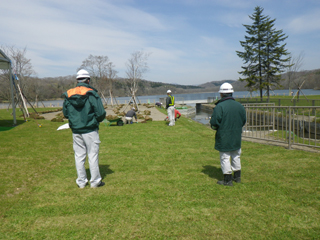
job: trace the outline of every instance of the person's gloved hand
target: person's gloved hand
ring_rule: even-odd
[[[217,127],[216,127],[212,125],[211,124],[211,128],[214,130],[217,130]]]

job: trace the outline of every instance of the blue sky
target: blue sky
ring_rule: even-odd
[[[141,50],[151,53],[148,60],[149,71],[144,74],[144,78],[151,81],[184,84],[197,84],[228,79],[237,80],[243,63],[241,59],[236,55],[236,51],[243,51],[239,42],[244,40],[246,28],[241,24],[253,24],[247,15],[252,15],[256,6],[264,7],[264,14],[275,20],[275,26],[277,30],[281,29],[288,37],[286,41],[288,51],[297,57],[301,52],[305,53],[301,70],[310,70],[320,68],[320,0],[314,0],[89,0],[11,0],[1,2],[0,13],[1,18],[0,27],[0,45],[8,45],[23,49],[27,46],[27,55],[39,77],[52,77],[73,75],[81,64],[89,55],[106,56],[114,63],[119,77],[125,77],[126,64],[132,53]]]

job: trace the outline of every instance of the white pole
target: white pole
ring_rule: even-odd
[[[16,118],[16,113],[15,104],[13,90],[14,92],[13,87],[13,83],[14,79],[12,77],[11,62],[10,60],[9,65],[9,73],[10,83],[11,93],[12,105],[13,121],[14,125],[18,124],[17,123]]]

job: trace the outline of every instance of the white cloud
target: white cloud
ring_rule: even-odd
[[[140,30],[161,31],[165,29],[158,19],[149,14],[137,9],[128,6],[120,7],[101,1],[46,1],[45,4],[40,1],[29,1],[27,5],[22,1],[13,0],[6,3],[0,11],[2,18],[2,22],[0,28],[6,34],[5,38],[7,43],[21,47],[27,46],[29,53],[28,55],[32,57],[33,66],[42,68],[48,65],[64,67],[78,65],[90,54],[97,55],[108,55],[111,61],[118,62],[123,61],[123,65],[132,51],[142,48],[146,45],[146,40],[138,34]],[[114,59],[109,55],[116,56]],[[121,60],[117,56],[122,56]]]
[[[306,14],[299,16],[295,18],[288,23],[288,27],[292,32],[297,33],[303,33],[319,31],[320,29],[320,9],[314,9]]]
[[[30,1],[20,0],[12,0],[1,3],[0,12],[1,20],[0,24],[1,44],[12,45],[21,48],[27,47],[27,57],[31,59],[32,64],[41,77],[52,76],[50,77],[74,74],[76,70],[90,54],[107,56],[115,65],[120,77],[125,77],[125,64],[133,51],[144,50],[151,53],[148,62],[150,69],[146,74],[146,78],[150,80],[193,84],[224,79],[237,79],[237,72],[241,67],[241,61],[234,52],[241,49],[239,41],[244,40],[245,28],[241,25],[252,23],[248,16],[252,14],[255,6],[269,4],[268,11],[276,10],[283,13],[280,19],[281,25],[288,25],[293,32],[297,33],[290,46],[295,49],[306,48],[314,49],[319,43],[309,41],[306,47],[304,38],[299,33],[309,32],[315,36],[320,27],[320,10],[311,6],[307,9],[310,13],[299,16],[288,23],[285,4],[276,5],[277,0],[184,0],[176,1],[168,0],[154,1],[124,0],[70,0],[66,1],[54,0],[34,0]],[[310,50],[305,49],[307,59]]]

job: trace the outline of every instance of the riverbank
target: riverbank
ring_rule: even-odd
[[[153,104],[144,104],[142,105],[138,105],[139,109],[136,109],[137,113],[143,115],[145,118],[145,116],[149,116],[152,120],[153,121],[165,121],[163,120],[167,117],[166,112],[166,111],[163,107],[161,112],[159,107],[158,107]],[[107,113],[107,115],[111,115],[116,116],[123,113],[124,112],[128,112],[131,108],[131,106],[125,105],[118,109],[116,105],[114,106],[108,105],[105,109]],[[194,107],[183,105],[176,105],[177,109],[183,116],[188,118],[193,117],[196,115],[196,110]],[[61,111],[56,111],[58,112],[54,112],[41,114],[42,117],[47,120],[51,120],[56,117],[62,113]],[[139,119],[136,121],[140,122],[144,121],[144,119]],[[125,117],[123,115],[121,120],[125,121]]]
[[[206,100],[209,98],[214,98],[219,97],[219,92],[206,92],[204,93],[200,93],[178,94],[173,94],[177,101],[200,100]],[[149,96],[137,96],[138,101],[142,103],[149,103],[153,104],[159,101],[160,98],[165,98],[167,95],[153,95]],[[233,95],[236,98],[251,98],[249,97],[258,98],[260,96],[258,92],[252,92],[250,96],[250,91],[235,91]],[[61,107],[63,102],[62,98],[61,100],[56,100],[39,102],[39,107],[43,107],[43,105],[46,107]],[[289,95],[289,90],[274,90],[270,95],[274,97],[281,97]],[[303,89],[302,91],[304,95],[308,96],[311,95],[320,95],[320,90],[307,89]],[[125,104],[129,102],[132,97],[117,97],[116,99],[119,104]],[[0,103],[0,109],[7,108],[9,104],[7,103]],[[300,98],[304,98],[302,94],[301,94]],[[293,89],[294,93],[298,90]],[[263,94],[266,92],[264,90]]]

